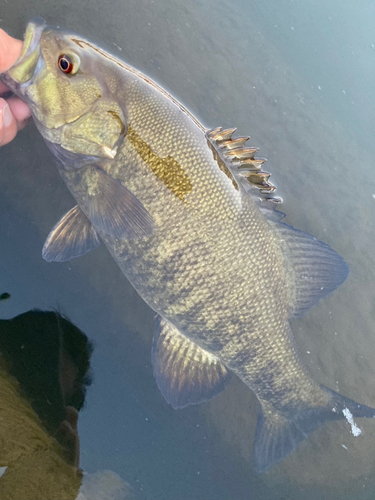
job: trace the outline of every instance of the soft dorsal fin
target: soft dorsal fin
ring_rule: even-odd
[[[255,156],[259,148],[247,147],[245,144],[249,137],[238,137],[233,139],[232,136],[236,129],[229,129],[223,130],[220,126],[218,128],[206,131],[206,139],[221,170],[231,179],[234,186],[238,189],[238,183],[257,200],[260,207],[267,217],[273,220],[278,220],[284,216],[280,211],[279,215],[273,216],[271,213],[282,200],[274,196],[275,186],[270,183],[269,180],[271,174],[262,170],[262,166],[266,160]]]
[[[100,245],[100,241],[94,228],[89,220],[82,211],[78,205],[67,212],[55,226],[49,234],[43,247],[42,256],[48,262],[64,262],[83,255],[94,249]]]
[[[289,225],[282,223],[276,223],[273,225],[281,238],[282,245],[286,255],[287,261],[293,274],[293,280],[295,284],[295,291],[293,302],[290,306],[290,318],[299,317],[305,313],[321,299],[332,292],[345,281],[349,273],[349,269],[343,258],[327,245],[308,234],[298,230]]]
[[[175,409],[182,408],[190,404],[197,404],[211,399],[225,389],[231,378],[232,373],[225,367],[217,357],[201,348],[183,335],[169,322],[159,317],[157,321],[152,348],[152,360],[154,375],[159,388],[167,402]]]

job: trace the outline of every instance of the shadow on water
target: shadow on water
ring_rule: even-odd
[[[78,429],[81,447],[80,466],[89,473],[106,470],[115,472],[123,499],[129,490],[121,490],[122,480],[130,484],[136,499],[300,499],[373,499],[375,492],[374,460],[375,438],[373,422],[358,422],[363,433],[355,439],[345,423],[327,425],[311,436],[291,456],[262,477],[251,472],[251,451],[257,408],[255,398],[239,380],[234,380],[223,394],[203,405],[174,412],[163,400],[152,377],[149,355],[155,316],[126,281],[103,246],[83,258],[63,264],[48,264],[40,258],[44,239],[58,219],[75,204],[58,175],[52,159],[32,125],[0,152],[0,294],[9,293],[11,298],[0,301],[0,318],[8,319],[35,308],[61,311],[95,343],[91,363],[94,381],[87,391],[85,408],[80,412]],[[63,25],[88,37],[157,80],[185,104],[206,126],[238,126],[240,135],[252,134],[252,142],[270,162],[268,166],[284,200],[283,208],[290,223],[328,243],[344,257],[352,271],[349,279],[337,292],[292,326],[303,359],[316,380],[362,403],[374,406],[375,355],[374,316],[374,206],[375,180],[372,170],[372,151],[365,149],[357,132],[361,127],[345,125],[346,113],[335,113],[340,101],[329,108],[313,88],[310,73],[300,69],[301,54],[286,35],[287,15],[281,18],[285,43],[269,35],[278,9],[262,10],[257,3],[207,2],[199,5],[194,2],[114,1],[107,5],[102,2],[65,2],[6,3],[0,26],[20,38],[27,20],[41,14],[50,24]],[[343,26],[336,20],[334,34]],[[332,82],[330,92],[336,92]]]

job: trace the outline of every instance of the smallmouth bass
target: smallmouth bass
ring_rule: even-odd
[[[141,296],[158,315],[152,350],[152,362],[157,383],[166,400],[176,409],[209,400],[225,388],[233,374],[241,378],[256,394],[261,406],[255,435],[253,461],[256,470],[264,471],[287,456],[311,432],[327,421],[343,418],[349,413],[355,417],[375,417],[375,410],[356,403],[314,382],[300,361],[288,320],[300,316],[345,280],[348,270],[342,258],[324,243],[283,223],[268,172],[262,171],[263,159],[256,157],[257,149],[246,146],[247,137],[233,138],[234,130],[206,129],[176,100],[146,76],[77,35],[47,27],[43,20],[37,19],[29,23],[20,60],[0,79],[30,105],[36,125],[56,159],[60,174],[78,203],[53,228],[42,251],[47,261],[63,261],[83,255],[104,242],[121,269]]]

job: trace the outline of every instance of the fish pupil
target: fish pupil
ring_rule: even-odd
[[[59,59],[58,63],[61,70],[65,73],[71,73],[73,69],[73,65],[69,57],[65,55],[63,55],[59,57]]]

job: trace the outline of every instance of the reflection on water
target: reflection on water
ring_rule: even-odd
[[[78,418],[82,469],[90,473],[109,469],[131,484],[137,498],[236,499],[373,498],[375,493],[374,458],[374,421],[360,421],[361,436],[354,438],[347,423],[329,424],[307,439],[293,455],[261,478],[251,473],[251,452],[257,408],[255,399],[238,379],[233,381],[224,393],[205,405],[175,412],[164,403],[153,381],[149,355],[153,326],[153,314],[135,294],[103,247],[76,262],[58,265],[43,263],[40,250],[50,229],[74,203],[66,191],[39,136],[30,126],[14,143],[0,150],[0,293],[9,293],[11,298],[0,302],[0,317],[11,318],[36,307],[45,309],[58,308],[84,330],[96,346],[92,358],[94,381],[87,394],[87,401]],[[233,10],[233,3],[208,1],[199,6],[194,2],[160,2],[132,0],[125,3],[117,0],[108,9],[100,2],[52,4],[9,4],[0,25],[20,37],[26,22],[38,12],[52,24],[66,25],[122,57],[164,85],[208,126],[238,126],[240,135],[252,134],[252,143],[260,147],[284,200],[283,208],[290,223],[328,243],[346,259],[352,272],[347,282],[328,300],[292,325],[303,360],[316,380],[371,407],[375,404],[373,392],[375,341],[373,333],[374,303],[374,183],[372,150],[360,149],[361,137],[353,135],[352,122],[325,104],[307,73],[300,74],[299,38],[287,42],[293,68],[288,66],[282,44],[266,35],[277,22],[277,9],[262,13],[250,3]],[[328,64],[319,81],[330,82],[330,92],[343,92],[331,82]],[[346,28],[336,18],[334,33]],[[61,407],[55,420],[66,418]],[[64,459],[60,467],[72,467]],[[39,413],[31,406],[33,418]],[[287,1],[279,4],[286,10]]]
[[[92,475],[83,475],[79,465],[80,451],[78,429],[79,412],[84,404],[86,389],[92,382],[89,372],[92,346],[86,335],[59,313],[33,310],[8,320],[0,320],[0,452],[1,474],[0,493],[3,500],[15,500],[25,498],[86,500],[103,497],[123,500],[129,491],[125,484],[116,474],[106,471]]]

